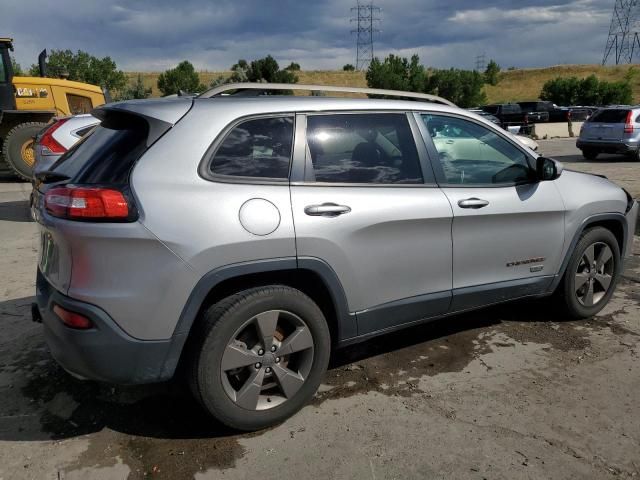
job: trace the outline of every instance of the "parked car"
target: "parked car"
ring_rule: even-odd
[[[570,120],[575,121],[584,121],[591,114],[591,110],[584,107],[560,107],[549,101],[529,101],[525,102],[518,102],[522,110],[530,115],[535,113],[545,112],[549,114],[547,120],[542,120],[540,121],[559,122],[566,122]]]
[[[94,128],[101,121],[89,114],[81,114],[79,115],[56,118],[36,135],[35,140],[35,155],[34,174],[48,169],[67,151],[80,139]]]
[[[610,107],[597,110],[583,125],[576,146],[581,150],[585,159],[594,160],[601,153],[616,153],[625,154],[632,160],[640,161],[640,107]]]
[[[547,112],[526,112],[516,103],[510,103],[508,104],[495,104],[482,106],[482,110],[498,118],[503,128],[508,129],[512,126],[520,126],[519,132],[523,133],[530,133],[531,125],[542,122],[547,122],[549,117]]]
[[[220,94],[239,89],[306,89],[303,85],[230,84],[217,87],[199,97],[135,101],[106,105],[94,111],[101,124],[36,180],[31,210],[42,234],[33,318],[43,322],[45,337],[54,358],[74,376],[127,385],[171,379],[179,362],[186,373],[195,396],[216,419],[236,429],[253,430],[273,425],[296,413],[315,393],[327,367],[331,350],[405,327],[508,300],[557,294],[569,315],[586,319],[600,311],[610,299],[632,241],[639,206],[626,191],[603,177],[566,170],[555,160],[537,156],[496,125],[434,96],[342,87],[312,87],[317,90],[404,96],[428,101],[276,95],[251,98]]]
[[[514,138],[532,150],[537,151],[539,147],[538,143],[530,137],[523,135],[519,135],[519,126],[516,131],[506,130],[511,134],[513,134]],[[476,114],[497,125],[501,126],[500,120],[496,117],[480,109],[468,109],[469,112]]]

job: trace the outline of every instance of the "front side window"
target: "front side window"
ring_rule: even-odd
[[[405,114],[385,113],[375,114],[356,114],[310,115],[307,119],[307,143],[313,169],[311,179],[319,182],[342,183],[389,184],[417,184],[423,181],[418,155],[410,127]]]
[[[436,149],[444,183],[458,185],[483,185],[524,183],[533,179],[533,172],[528,163],[526,154],[510,142],[488,128],[467,120],[441,115],[423,114],[422,118]]]
[[[217,175],[257,178],[280,179],[288,179],[291,158],[293,138],[293,116],[284,116],[282,117],[269,117],[247,120],[234,127],[227,135],[217,149],[210,164],[210,172]]]

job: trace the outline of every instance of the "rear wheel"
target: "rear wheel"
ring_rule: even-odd
[[[582,149],[583,157],[588,160],[594,160],[598,157],[599,151],[595,149],[591,148],[586,148]]]
[[[640,161],[640,149],[629,152],[627,155],[630,160],[636,161]]]
[[[316,392],[328,364],[330,349],[330,337],[325,318],[316,304],[302,292],[286,286],[269,286],[247,290],[231,296],[210,307],[205,314],[196,336],[197,344],[193,345],[190,381],[193,392],[210,414],[223,423],[238,430],[257,430],[280,423],[303,407]]]
[[[32,177],[33,168],[35,163],[35,143],[34,138],[38,132],[44,128],[47,124],[39,122],[26,122],[13,127],[8,133],[3,142],[3,157],[8,166],[21,178],[29,181]]]
[[[607,229],[600,227],[595,227],[584,232],[571,257],[561,285],[561,296],[567,312],[574,318],[586,318],[597,314],[607,303],[612,295],[620,273],[620,250],[615,236]]]

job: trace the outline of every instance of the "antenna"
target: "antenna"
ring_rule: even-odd
[[[476,56],[475,69],[477,71],[482,72],[486,70],[486,55],[484,52]]]
[[[350,8],[353,16],[349,21],[357,23],[357,29],[351,31],[352,34],[357,34],[357,43],[356,70],[363,70],[367,69],[374,56],[373,39],[373,34],[381,31],[376,28],[380,21],[379,15],[382,10],[372,3],[365,4],[358,1],[357,6]]]
[[[602,62],[602,66],[606,64],[611,54],[614,53],[616,65],[623,63],[632,63],[634,55],[640,51],[640,0],[616,0]]]

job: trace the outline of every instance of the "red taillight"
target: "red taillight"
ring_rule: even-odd
[[[55,154],[61,154],[65,153],[67,149],[57,142],[53,137],[53,133],[65,123],[66,123],[68,119],[60,119],[53,123],[45,132],[41,138],[39,143],[42,148],[45,155],[50,153]]]
[[[54,312],[66,326],[76,329],[89,329],[93,327],[92,322],[86,317],[78,313],[67,310],[60,306],[55,303],[53,309]]]
[[[634,131],[634,127],[632,123],[632,111],[629,111],[625,122],[624,133],[633,133]]]
[[[89,219],[122,220],[129,216],[129,208],[127,200],[122,192],[113,189],[93,187],[53,187],[45,193],[45,207],[48,213],[57,217],[71,219]]]

